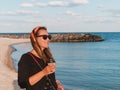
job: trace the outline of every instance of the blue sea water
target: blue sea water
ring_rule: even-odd
[[[65,90],[120,90],[120,32],[106,32],[102,33],[102,32],[97,33],[91,32],[93,33],[91,34],[98,35],[104,38],[104,41],[100,42],[78,42],[74,43],[66,42],[58,42],[50,43],[50,47],[56,61],[57,66],[56,77],[58,79],[59,79],[65,88]],[[24,43],[20,44],[15,44],[11,46],[17,50],[11,54],[13,55],[11,55],[14,60],[14,64],[17,70],[17,64],[22,54],[31,50],[32,47],[31,47],[30,43]]]

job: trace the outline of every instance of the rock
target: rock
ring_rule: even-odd
[[[79,33],[68,33],[62,34],[64,33],[60,33],[56,34],[51,34],[52,36],[51,42],[91,42],[102,41],[105,40],[101,37],[96,35],[89,34]],[[23,34],[25,33],[21,34],[16,34],[18,33],[14,34],[15,33],[11,34],[0,34],[0,37],[17,38],[29,38],[29,36],[30,38],[29,33]]]
[[[99,41],[103,41],[104,39],[99,36],[94,35],[90,34],[77,34],[73,33],[67,34],[69,33],[65,34],[52,34],[52,40],[50,41],[55,42],[92,42]]]

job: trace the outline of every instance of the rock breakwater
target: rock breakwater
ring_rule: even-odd
[[[89,34],[79,33],[68,33],[62,34],[64,33],[59,33],[55,34],[51,33],[52,37],[51,42],[90,42],[103,41],[104,39],[102,37],[88,33]],[[28,33],[26,34],[0,34],[0,37],[17,38],[29,38],[29,34]]]
[[[96,35],[89,34],[85,34],[81,33],[79,34],[71,33],[69,34],[53,34],[52,37],[53,37],[51,41],[54,42],[90,42],[101,41],[105,40],[101,37]]]

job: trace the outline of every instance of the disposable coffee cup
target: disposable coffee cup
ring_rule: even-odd
[[[54,59],[50,59],[48,63],[48,65],[52,65],[55,64],[55,60]]]

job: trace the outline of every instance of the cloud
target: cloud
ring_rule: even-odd
[[[114,8],[110,9],[106,9],[105,11],[106,11],[112,15],[112,16],[117,17],[119,18],[120,14],[120,8]]]
[[[39,14],[39,11],[33,11],[21,10],[17,10],[16,13],[18,14],[31,15]]]
[[[73,0],[73,3],[80,4],[87,4],[88,2],[88,0]]]
[[[81,19],[83,19],[83,22],[88,23],[119,23],[120,19],[114,18],[116,17],[104,16],[99,16],[95,15],[97,16],[85,16]]]
[[[79,15],[81,14],[77,13],[71,11],[67,11],[66,10],[65,15],[76,16],[81,16]]]
[[[67,2],[57,1],[50,1],[48,4],[48,6],[68,6],[68,3]]]
[[[30,3],[24,3],[19,5],[22,7],[33,7],[34,5]]]
[[[15,11],[2,11],[1,10],[0,15],[36,15],[40,13],[39,11],[33,11],[21,10],[17,10]]]
[[[120,8],[106,8],[105,6],[101,5],[99,5],[98,8],[103,12],[109,14],[118,14],[115,16],[120,15]]]
[[[120,14],[116,14],[115,16],[120,18]]]
[[[33,19],[29,20],[25,20],[26,23],[40,23],[42,21],[38,19],[31,20]]]
[[[120,8],[114,8],[116,7],[110,8],[112,7],[108,8],[102,5],[99,5],[98,7],[101,11],[102,13],[101,17],[98,17],[98,19],[100,19],[95,22],[106,23],[119,23],[120,19]]]
[[[16,15],[16,12],[10,11],[0,11],[0,15]]]
[[[0,26],[6,27],[11,26],[13,25],[10,23],[2,23],[4,22],[0,23]]]
[[[69,2],[57,1],[51,1],[46,3],[42,3],[40,2],[36,4],[36,5],[40,7],[48,7],[46,6],[55,7],[64,7],[69,6]]]
[[[19,6],[24,7],[33,7],[34,6],[45,7],[49,6],[50,7],[68,7],[73,6],[84,5],[88,3],[88,0],[74,0],[66,2],[64,1],[58,0],[56,1],[50,1],[45,3],[41,2],[31,3],[24,3]]]

